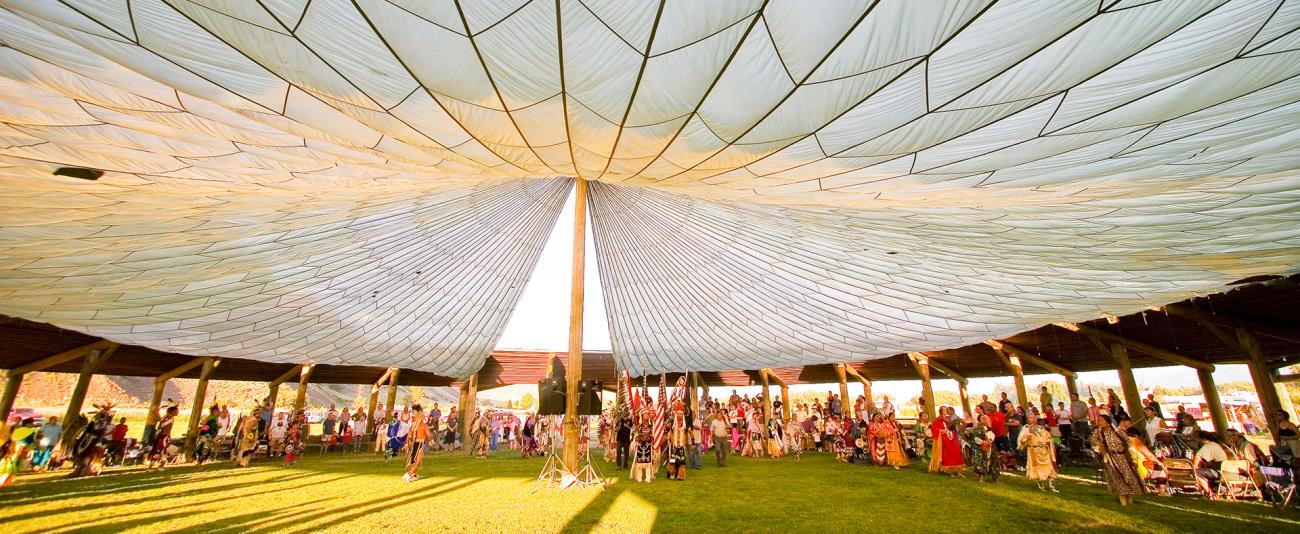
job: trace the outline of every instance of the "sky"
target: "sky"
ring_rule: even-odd
[[[570,260],[572,244],[573,198],[570,194],[512,317],[497,344],[497,348],[566,351],[568,343],[568,307],[570,284]],[[584,350],[612,350],[597,267],[590,222],[586,232],[584,322]],[[1140,368],[1134,371],[1139,387],[1165,386],[1170,387],[1200,386],[1195,370],[1187,367]],[[920,392],[919,381],[873,382],[873,395],[888,394],[891,398],[915,396]],[[1251,380],[1245,365],[1218,365],[1214,374],[1217,383]],[[525,391],[535,391],[536,385],[521,385],[494,389],[480,393],[481,397],[500,400],[516,398]],[[977,395],[992,391],[997,384],[1011,384],[1011,377],[998,378],[972,378],[969,384],[970,395]],[[1113,371],[1079,373],[1079,383],[1118,383],[1117,374]],[[933,385],[936,391],[956,391],[956,383],[951,380],[934,380]],[[1061,380],[1054,375],[1026,376],[1026,383],[1032,385],[1044,379]],[[807,389],[824,390],[822,385],[803,386],[795,385],[791,391]],[[861,385],[850,383],[850,394],[854,396],[861,392]],[[756,387],[740,389],[742,394],[758,392]]]

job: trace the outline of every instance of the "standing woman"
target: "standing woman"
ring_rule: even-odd
[[[1060,493],[1054,486],[1054,480],[1056,476],[1055,455],[1054,446],[1050,432],[1038,422],[1037,416],[1031,413],[1027,417],[1027,424],[1020,434],[1017,440],[1018,448],[1024,450],[1026,456],[1025,475],[1027,479],[1036,481],[1040,490],[1044,490],[1042,483],[1046,482],[1047,488],[1054,492]]]
[[[867,427],[865,433],[869,441],[870,455],[872,463],[879,466],[883,466],[887,464],[887,440],[889,439],[890,429],[884,423],[884,416],[883,412],[876,412],[873,416],[870,423]]]
[[[937,418],[936,423],[941,425],[942,430],[936,445],[936,456],[940,458],[941,462],[939,470],[948,474],[964,477],[965,463],[960,442],[957,423],[953,421],[946,421]]]
[[[916,458],[928,462],[931,452],[931,441],[929,427],[930,419],[927,412],[922,411],[918,415],[917,420],[912,429],[914,437],[914,449]]]
[[[885,440],[886,458],[887,464],[895,469],[899,469],[908,465],[909,461],[907,456],[903,449],[903,438],[902,431],[892,412],[886,414],[883,424],[886,432]]]
[[[980,415],[974,427],[970,432],[973,470],[978,474],[980,482],[984,482],[986,478],[995,483],[1000,473],[1000,463],[997,457],[997,452],[993,446],[995,434],[991,428],[989,417],[985,415]]]
[[[1144,485],[1131,461],[1130,444],[1127,436],[1112,426],[1110,416],[1102,414],[1102,418],[1106,424],[1099,425],[1091,437],[1092,445],[1102,456],[1106,483],[1111,493],[1119,497],[1121,505],[1127,506],[1133,502],[1133,496],[1144,493]],[[1121,424],[1129,418],[1125,415],[1120,415]]]

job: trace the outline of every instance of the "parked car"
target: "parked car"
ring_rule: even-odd
[[[27,418],[32,418],[37,426],[44,425],[44,417],[42,414],[31,408],[13,408],[10,413],[7,420],[8,424],[12,426]]]

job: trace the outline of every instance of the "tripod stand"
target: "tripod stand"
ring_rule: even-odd
[[[555,445],[553,441],[548,448],[547,461],[538,477],[534,493],[539,489],[548,488],[573,489],[585,489],[593,487],[603,490],[607,483],[606,479],[591,460],[589,446],[582,447],[581,454],[577,463],[579,469],[571,469],[565,465],[562,459],[555,451]]]

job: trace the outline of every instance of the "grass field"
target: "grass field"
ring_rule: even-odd
[[[268,460],[240,470],[226,462],[157,472],[119,470],[95,479],[68,480],[56,474],[22,476],[15,485],[0,490],[0,532],[227,532],[401,531],[412,532],[646,532],[845,532],[849,531],[942,532],[1054,532],[1073,530],[1152,532],[1300,532],[1300,515],[1253,503],[1207,502],[1188,497],[1147,497],[1124,509],[1101,486],[1077,476],[1059,483],[1060,494],[1041,493],[1020,477],[1006,476],[996,485],[926,474],[919,464],[901,471],[843,464],[824,454],[808,454],[800,461],[732,458],[727,467],[692,470],[684,483],[659,479],[650,484],[635,484],[611,465],[599,462],[606,475],[616,479],[606,491],[533,490],[542,459],[523,459],[509,452],[478,461],[460,453],[438,453],[426,458],[422,479],[410,484],[401,482],[402,465],[368,453],[312,454],[290,468]]]

